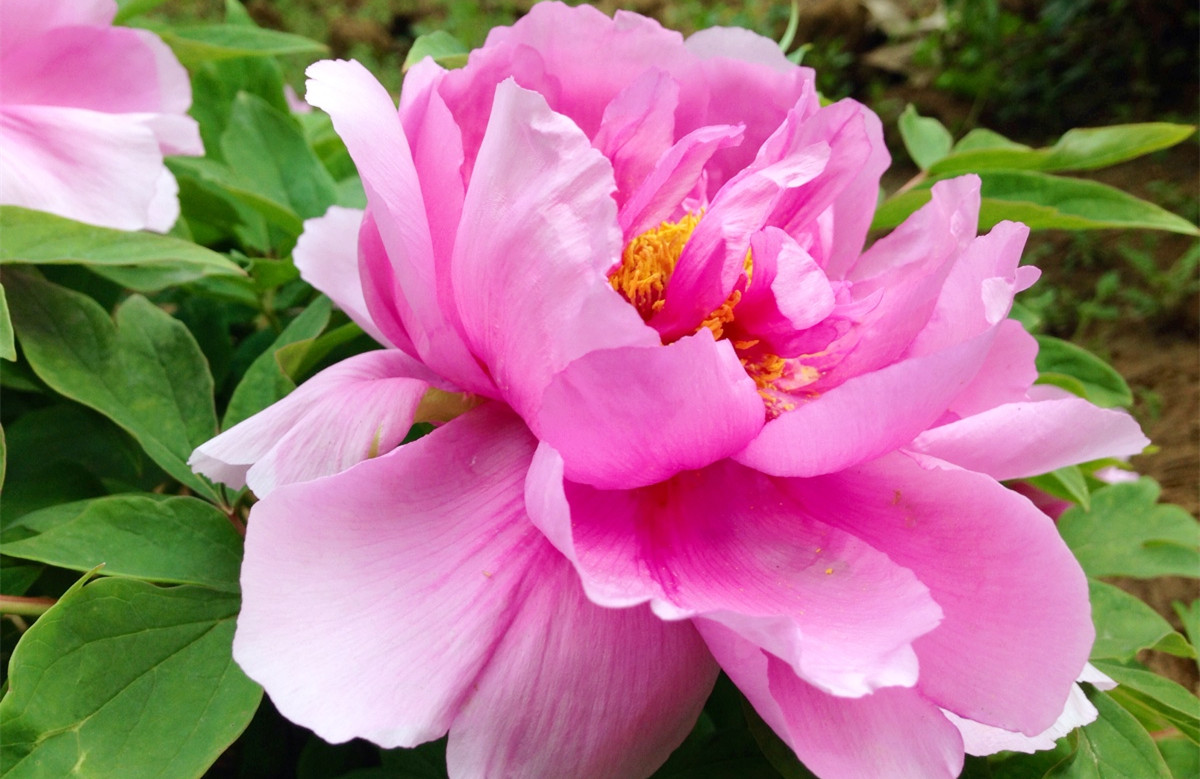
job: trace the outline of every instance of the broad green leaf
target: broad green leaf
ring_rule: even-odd
[[[224,415],[222,429],[226,430],[284,397],[297,386],[277,358],[277,353],[289,345],[313,340],[322,332],[328,323],[332,308],[329,299],[321,296],[291,322],[267,349],[254,360],[235,389]]]
[[[0,557],[0,592],[7,595],[22,596],[38,577],[45,568],[41,565],[28,563],[14,558]]]
[[[1168,575],[1197,577],[1200,572],[1200,524],[1179,506],[1156,503],[1161,489],[1152,479],[1143,478],[1135,482],[1114,484],[1093,492],[1091,510],[1075,507],[1065,511],[1057,523],[1060,533],[1088,575],[1093,577],[1122,576],[1145,578]]]
[[[293,239],[303,231],[303,221],[288,204],[273,199],[257,190],[253,182],[248,181],[222,162],[206,158],[178,158],[172,161],[171,169],[185,174],[195,179],[197,183],[216,190],[218,196],[224,196],[250,209],[271,225],[277,227]],[[270,239],[253,235],[250,243],[264,249],[270,246]]]
[[[1172,774],[1173,779],[1194,779],[1200,775],[1200,751],[1196,745],[1185,739],[1179,738],[1163,738],[1157,740],[1157,745]]]
[[[223,157],[244,189],[257,193],[271,201],[285,205],[302,219],[321,216],[336,199],[335,186],[331,176],[308,145],[298,125],[289,115],[278,110],[258,96],[242,93],[235,99],[226,129],[220,140]]]
[[[1088,696],[1100,714],[1094,722],[1073,732],[1069,738],[1075,742],[1076,749],[1072,755],[1046,774],[1047,778],[1064,779],[1171,779],[1169,771],[1150,735],[1138,720],[1102,692],[1093,690]]]
[[[76,463],[62,463],[59,467],[40,473],[38,479],[8,480],[0,504],[0,528],[7,527],[19,518],[33,511],[65,502],[103,496],[108,492],[103,483],[93,474]]]
[[[168,497],[146,494],[125,494],[55,506],[25,515],[3,535],[5,554],[82,572],[104,564],[99,574],[177,584],[195,584],[236,593],[241,559],[241,541],[226,515],[209,503],[190,497]]]
[[[926,170],[950,153],[953,143],[953,139],[950,133],[942,123],[935,118],[920,116],[913,105],[909,104],[899,118],[898,127],[905,146],[911,158],[921,170]]]
[[[1150,671],[1105,660],[1094,662],[1095,667],[1118,683],[1108,694],[1149,727],[1156,730],[1174,728],[1195,744],[1200,744],[1200,699],[1179,684]]]
[[[451,34],[443,30],[436,30],[432,32],[418,37],[411,46],[403,64],[403,71],[407,70],[427,57],[431,57],[441,66],[450,69],[461,67],[466,64],[469,51],[467,47]]]
[[[982,175],[981,229],[987,229],[1003,220],[1019,221],[1034,229],[1060,229],[1075,230],[1105,228],[1139,228],[1161,230],[1191,235],[1200,234],[1200,230],[1186,220],[1154,204],[1107,185],[1089,180],[1056,176],[1034,171],[992,171]]]
[[[34,481],[45,477],[47,472],[60,467],[65,463],[77,463],[101,480],[151,489],[156,483],[147,484],[141,481],[146,463],[138,445],[130,436],[102,415],[77,403],[61,402],[24,413],[11,423],[6,431],[13,458],[10,476],[15,481]],[[149,476],[161,480],[161,473],[153,473]]]
[[[207,158],[221,159],[220,139],[227,127],[235,99],[239,93],[244,92],[261,98],[277,109],[285,113],[289,111],[284,91],[285,82],[280,64],[275,58],[243,58],[206,63],[195,70],[192,76],[193,105],[189,112],[197,119]]]
[[[1200,647],[1200,599],[1192,601],[1189,606],[1177,601],[1172,604],[1173,609],[1182,622],[1189,641],[1193,647]]]
[[[231,658],[231,642],[240,599],[233,595],[191,586],[166,589],[133,580],[102,579],[65,596],[27,631],[12,655],[8,693],[0,703],[0,773],[7,779],[59,779],[70,775],[98,779],[150,779],[200,776],[248,724],[261,699],[261,689],[244,675]]]
[[[13,328],[3,285],[0,285],[0,359],[15,361],[17,356],[16,352]]]
[[[1071,390],[1071,385],[1062,383],[1057,377],[1065,376],[1077,380],[1085,388],[1082,397],[1101,407],[1129,407],[1133,401],[1132,393],[1125,381],[1117,371],[1105,362],[1081,347],[1058,338],[1037,335],[1038,348],[1036,363],[1039,374],[1038,382],[1058,385]]]
[[[143,291],[152,291],[210,276],[244,276],[244,272],[235,264],[222,255],[186,241],[153,233],[124,231],[88,225],[51,214],[12,206],[0,206],[0,263],[85,265],[95,271],[114,278],[119,284]]]
[[[200,349],[185,326],[140,296],[129,297],[117,310],[115,323],[99,305],[88,297],[22,272],[9,274],[7,279],[14,293],[12,311],[17,333],[26,357],[38,376],[56,391],[107,416],[136,438],[148,455],[172,476],[201,494],[216,500],[218,495],[209,482],[193,473],[186,463],[193,449],[217,432],[212,380]]]
[[[324,55],[328,48],[315,41],[297,35],[255,27],[225,24],[207,24],[203,25],[164,27],[154,29],[172,50],[183,65],[191,70],[207,62],[244,57],[270,57],[293,54],[301,54],[313,57]]]
[[[932,175],[941,176],[997,170],[1031,170],[1044,172],[1095,169],[1109,166],[1175,145],[1189,137],[1195,130],[1193,126],[1165,123],[1144,123],[1095,128],[1079,128],[1068,131],[1052,146],[1040,149],[996,143],[994,138],[989,138],[995,145],[981,146],[978,139],[969,144],[959,143],[952,154],[939,160],[929,169]]]
[[[1089,580],[1089,592],[1093,618],[1097,633],[1091,655],[1091,659],[1133,660],[1138,652],[1144,649],[1155,649],[1182,657],[1195,657],[1195,652],[1182,636],[1171,628],[1170,624],[1152,608],[1136,597],[1116,587],[1097,580]]]
[[[1090,504],[1090,494],[1086,480],[1081,469],[1077,466],[1067,466],[1046,474],[1026,479],[1029,484],[1051,495],[1087,508]]]

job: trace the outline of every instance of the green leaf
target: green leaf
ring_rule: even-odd
[[[402,67],[406,71],[427,57],[431,57],[444,68],[452,69],[464,66],[467,61],[469,51],[467,47],[451,34],[443,30],[436,30],[430,33],[418,36],[410,48]]]
[[[1072,755],[1045,775],[1049,778],[1065,779],[1171,779],[1169,772],[1151,737],[1137,720],[1103,692],[1093,690],[1088,696],[1099,713],[1098,718],[1090,724],[1073,732],[1069,738],[1075,742],[1076,748]]]
[[[11,660],[8,693],[0,704],[0,774],[9,779],[53,779],[80,775],[95,779],[154,779],[158,777],[199,777],[243,730],[258,706],[262,690],[243,674],[231,658],[231,642],[239,601],[236,596],[196,587],[161,588],[131,580],[104,578],[65,596],[29,629],[15,649]]]
[[[1195,651],[1180,634],[1176,632],[1164,618],[1140,599],[1112,585],[1094,579],[1089,581],[1089,593],[1097,635],[1091,654],[1091,659],[1133,660],[1138,652],[1145,649],[1155,649],[1182,657],[1195,657]]]
[[[118,25],[133,17],[146,13],[164,4],[168,0],[117,0],[118,10],[114,18],[113,23]]]
[[[1194,779],[1200,775],[1200,752],[1194,744],[1185,739],[1177,738],[1165,738],[1156,740],[1159,750],[1170,769],[1173,779]]]
[[[1189,641],[1194,648],[1200,646],[1200,610],[1200,599],[1192,601],[1189,606],[1177,601],[1172,604],[1173,609],[1182,622]]]
[[[115,324],[94,300],[26,273],[10,273],[7,278],[14,293],[12,313],[24,354],[38,376],[56,391],[107,416],[136,438],[148,455],[175,479],[215,501],[219,495],[208,481],[193,473],[186,463],[193,449],[217,432],[212,380],[202,353],[187,328],[141,296],[130,297],[118,308]]]
[[[1051,495],[1087,508],[1090,504],[1090,494],[1086,480],[1081,469],[1077,466],[1068,466],[1049,473],[1026,479],[1029,484]]]
[[[331,176],[308,145],[300,128],[289,115],[278,110],[258,96],[242,93],[235,99],[226,129],[220,140],[223,157],[244,190],[254,192],[275,203],[283,204],[302,219],[320,216],[335,202],[337,192]]]
[[[953,139],[950,133],[942,123],[935,118],[920,116],[913,105],[909,104],[898,119],[898,128],[909,155],[921,170],[929,170],[931,166],[950,153],[953,143]]]
[[[302,54],[315,57],[327,53],[327,47],[315,41],[297,35],[250,26],[223,24],[205,24],[154,29],[186,68],[193,69],[207,62],[243,57],[270,57],[293,54]]]
[[[1055,176],[1033,171],[992,171],[982,175],[981,229],[987,229],[1003,220],[1021,221],[1032,229],[1060,229],[1075,230],[1105,228],[1141,228],[1167,231],[1190,235],[1200,235],[1200,230],[1186,220],[1154,204],[1107,185],[1088,180]]]
[[[3,534],[5,554],[73,570],[86,571],[103,564],[99,574],[168,583],[201,585],[236,593],[241,559],[241,540],[228,518],[212,505],[192,497],[168,497],[146,494],[126,494],[60,505],[27,514]]]
[[[1143,478],[1135,482],[1114,484],[1093,492],[1091,510],[1074,507],[1063,513],[1058,522],[1059,531],[1087,574],[1094,577],[1119,576],[1146,578],[1168,575],[1196,577],[1200,571],[1200,524],[1179,506],[1156,503],[1161,488],[1151,479]]]
[[[51,214],[12,206],[0,206],[0,264],[71,264],[84,265],[126,286],[142,291],[152,291],[210,276],[245,276],[244,271],[224,256],[186,241],[153,233],[123,231],[84,224]]]
[[[1195,744],[1200,744],[1200,699],[1177,683],[1144,669],[1128,666],[1105,660],[1094,662],[1095,667],[1118,683],[1118,687],[1107,693],[1149,727],[1156,730],[1174,728]]]
[[[891,197],[879,205],[872,219],[871,230],[875,231],[890,229],[899,225],[911,214],[930,201],[932,193],[927,189],[913,189]]]
[[[985,128],[976,128],[964,135],[954,146],[953,150],[955,158],[964,152],[997,149],[1020,150],[1030,151],[1032,147],[1015,142],[996,132]]]
[[[1034,149],[1009,142],[994,133],[982,144],[983,138],[977,135],[969,144],[966,137],[955,147],[954,153],[941,159],[930,168],[930,173],[939,176],[996,170],[1014,170],[1055,171],[1095,169],[1109,166],[1175,145],[1189,137],[1195,130],[1193,126],[1165,123],[1145,123],[1096,128],[1079,128],[1068,131],[1051,147]]]
[[[327,326],[332,308],[328,298],[321,296],[290,323],[268,348],[254,360],[235,389],[224,416],[222,429],[226,430],[279,400],[295,389],[296,385],[285,368],[277,358],[277,353],[290,345],[305,342],[311,343]]]
[[[1069,377],[1079,382],[1083,388],[1082,397],[1101,407],[1129,407],[1133,401],[1132,393],[1125,381],[1117,371],[1105,362],[1081,347],[1058,338],[1038,335],[1036,339],[1039,347],[1036,362],[1039,373],[1038,383],[1054,384],[1069,389],[1074,389],[1069,383],[1064,384],[1061,377]]]
[[[0,359],[15,361],[17,356],[15,346],[14,333],[4,288],[0,284]]]
[[[6,430],[13,459],[10,477],[15,481],[35,481],[46,477],[48,471],[59,468],[65,463],[77,463],[101,480],[152,488],[156,483],[143,484],[140,480],[143,475],[144,458],[137,444],[131,437],[105,417],[76,403],[61,402],[21,414]],[[150,477],[158,476],[161,482],[161,472]]]

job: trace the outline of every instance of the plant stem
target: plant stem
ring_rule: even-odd
[[[0,595],[0,613],[30,616],[39,616],[44,613],[57,603],[56,599],[45,597],[29,597]]]

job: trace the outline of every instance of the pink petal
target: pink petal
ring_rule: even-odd
[[[622,203],[653,169],[660,156],[674,144],[674,111],[678,102],[679,84],[665,72],[654,69],[647,71],[628,85],[606,106],[600,127],[592,143],[612,164],[618,192],[618,204]]]
[[[716,342],[706,329],[667,346],[635,347],[594,351],[570,364],[547,388],[534,427],[540,438],[556,449],[565,460],[567,478],[607,489],[631,488],[655,483],[683,470],[700,468],[738,451],[761,429],[765,415],[762,399],[727,341]]]
[[[925,431],[912,442],[911,448],[973,471],[985,473],[999,480],[1031,477],[1063,467],[1106,457],[1125,457],[1139,453],[1150,443],[1133,418],[1123,411],[1099,408],[1081,398],[1010,403]]]
[[[303,279],[327,295],[357,324],[377,341],[387,346],[389,342],[372,320],[368,312],[359,271],[357,245],[364,214],[361,210],[333,206],[321,217],[308,220],[304,223],[304,229],[293,251],[294,262]]]
[[[165,191],[166,201],[156,200],[164,167],[157,140],[147,126],[124,117],[74,108],[6,105],[0,108],[0,143],[6,151],[0,158],[0,202],[41,210],[93,224],[127,230],[149,229],[167,231],[178,217],[178,201]]]
[[[364,353],[341,362],[317,374],[284,399],[199,446],[188,462],[198,472],[238,489],[244,482],[261,498],[281,485],[333,475],[359,462],[394,449],[405,437],[413,424],[418,405],[434,377],[422,366],[395,349]]]
[[[711,27],[699,31],[688,37],[685,44],[688,50],[702,59],[727,58],[763,66],[785,75],[790,75],[798,69],[790,62],[777,44],[770,39],[746,29],[730,27]]]
[[[75,25],[86,26],[110,26],[118,9],[116,0],[3,0],[0,4],[0,57],[12,51],[23,42],[42,36],[52,30]]]
[[[369,306],[374,296],[385,299],[391,295],[402,299],[404,304],[396,308],[421,360],[463,389],[484,394],[495,392],[452,323],[447,321],[438,302],[438,258],[434,255],[427,208],[437,208],[439,204],[425,202],[410,148],[397,112],[384,88],[358,62],[322,61],[308,67],[308,103],[327,111],[356,164],[368,196],[368,208],[385,246],[394,288],[376,291],[364,290]],[[387,271],[365,269],[361,276],[368,285],[387,278]],[[393,336],[372,310],[372,315],[387,336]]]
[[[701,619],[696,624],[718,662],[763,718],[795,752],[807,768],[825,779],[939,779],[955,779],[963,767],[962,737],[941,712],[912,689],[889,687],[857,699],[829,695],[799,679],[784,662],[752,646],[727,629]]]
[[[957,417],[966,417],[1006,403],[1022,402],[1028,399],[1028,393],[1038,375],[1035,361],[1038,348],[1037,341],[1016,320],[1005,320],[998,323],[992,346],[980,370],[960,395],[955,398],[949,407],[949,413]]]
[[[767,422],[759,435],[734,459],[760,471],[779,476],[811,476],[833,472],[876,457],[905,445],[939,419],[956,396],[970,383],[988,354],[995,333],[988,332],[940,352],[903,361],[851,379],[816,398]]]
[[[599,604],[618,607],[649,601],[657,614],[669,620],[700,616],[722,624],[788,662],[807,680],[838,695],[859,696],[881,686],[915,683],[918,669],[909,643],[938,624],[940,611],[914,576],[851,535],[834,530],[782,494],[771,479],[727,461],[637,490],[598,490],[561,479],[560,463],[543,443],[531,467],[526,499],[531,518],[555,545],[575,561],[590,599]]]
[[[1047,729],[1060,714],[1072,683],[1085,663],[1094,638],[1085,577],[1049,519],[1025,499],[990,478],[931,460],[897,454],[835,474],[808,480],[786,480],[783,484],[816,515],[885,552],[894,562],[915,572],[944,612],[944,622],[914,643],[921,669],[919,686],[923,696],[939,706],[974,721],[1032,735]],[[1013,637],[1020,637],[1020,651],[1013,651]]]
[[[717,666],[690,622],[667,623],[653,616],[647,608],[607,609],[588,602],[568,561],[555,553],[538,557],[514,598],[521,604],[451,728],[447,759],[451,776],[594,777],[646,777],[662,764],[692,728],[717,675]]]
[[[482,359],[507,402],[528,420],[534,419],[547,383],[572,361],[596,349],[658,344],[656,335],[610,286],[605,274],[621,255],[621,235],[617,226],[611,166],[569,120],[552,112],[543,98],[508,81],[497,87],[495,103],[467,193],[454,253],[452,280],[463,328],[473,351]]]
[[[1013,751],[1031,754],[1037,751],[1052,749],[1056,746],[1056,741],[1076,728],[1089,724],[1096,719],[1098,712],[1077,684],[1072,686],[1066,705],[1061,715],[1048,729],[1034,736],[1028,736],[967,720],[947,711],[945,715],[959,730],[963,737],[966,753],[982,756],[1004,751]]]
[[[334,743],[361,736],[385,747],[410,746],[445,735],[521,608],[518,597],[537,585],[526,576],[555,554],[525,519],[521,487],[534,443],[519,420],[495,403],[470,412],[417,441],[330,478],[284,486],[256,504],[250,516],[242,575],[243,604],[234,641],[234,657],[248,675],[263,685],[282,714]]]

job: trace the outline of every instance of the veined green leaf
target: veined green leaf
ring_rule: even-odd
[[[1146,578],[1168,575],[1196,577],[1200,574],[1200,524],[1179,506],[1156,503],[1161,489],[1152,479],[1143,478],[1135,482],[1113,484],[1093,492],[1091,510],[1075,507],[1068,510],[1058,519],[1058,530],[1087,574],[1094,577],[1123,576]]]
[[[105,275],[116,275],[118,282],[127,285],[131,280],[139,291],[151,291],[209,276],[245,276],[244,272],[225,256],[180,239],[146,232],[123,231],[89,225],[44,212],[6,205],[0,207],[0,264],[71,264],[84,265]]]
[[[17,334],[27,359],[39,377],[56,391],[107,416],[136,438],[148,455],[169,474],[199,493],[215,500],[219,497],[210,482],[193,473],[186,462],[192,450],[217,432],[212,380],[202,353],[185,326],[140,296],[131,297],[118,308],[115,323],[94,300],[25,272],[10,273],[6,279],[14,293],[12,311]]]
[[[143,493],[118,495],[50,507],[27,514],[3,533],[4,554],[83,572],[104,564],[99,574],[177,584],[194,584],[236,593],[241,559],[241,540],[226,516],[210,504],[192,497],[167,497]]]
[[[12,654],[8,692],[0,705],[0,774],[9,779],[57,779],[68,776],[85,776],[94,779],[151,779],[159,777],[199,777],[245,728],[261,700],[261,689],[244,675],[232,660],[230,648],[239,599],[233,595],[193,586],[165,589],[132,580],[102,579],[66,595],[26,632]]]

